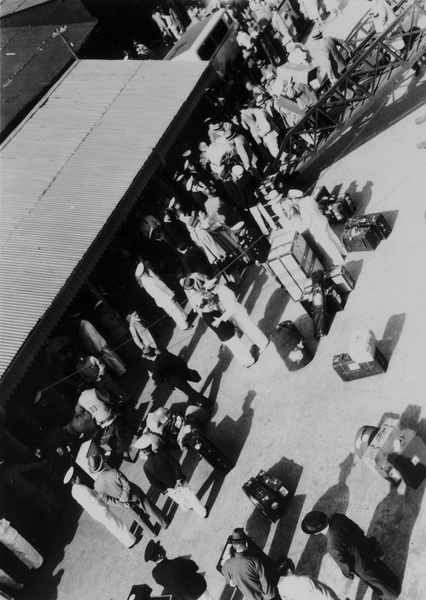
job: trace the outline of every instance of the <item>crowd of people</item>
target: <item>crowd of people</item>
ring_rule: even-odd
[[[316,89],[325,76],[332,85],[342,72],[351,49],[341,40],[324,36],[319,29],[313,31],[310,51],[299,40],[301,19],[323,24],[316,0],[302,0],[299,14],[290,5],[283,11],[279,3],[252,0],[245,6],[229,6],[239,24],[237,40],[243,51],[245,65],[228,84],[214,115],[204,119],[198,140],[181,149],[176,168],[164,180],[158,210],[140,215],[138,222],[139,247],[135,250],[128,241],[121,247],[116,290],[110,283],[89,310],[84,305],[69,313],[45,346],[44,361],[55,374],[57,385],[46,385],[33,395],[30,409],[20,405],[10,413],[8,427],[26,435],[25,442],[36,447],[40,460],[31,465],[0,464],[0,481],[16,498],[30,500],[33,508],[55,525],[61,508],[41,495],[32,477],[48,473],[53,461],[76,453],[83,440],[92,439],[105,451],[90,457],[88,467],[95,480],[93,489],[84,483],[76,470],[67,473],[73,498],[129,549],[139,541],[109,507],[128,509],[142,528],[152,536],[169,525],[168,519],[135,483],[129,481],[120,469],[108,465],[109,454],[132,462],[132,444],[144,459],[143,469],[149,484],[172,499],[185,511],[192,509],[202,518],[208,518],[208,509],[199,502],[163,435],[141,428],[136,407],[138,399],[130,397],[120,381],[129,368],[150,376],[156,386],[165,383],[188,396],[187,414],[193,414],[194,408],[209,412],[214,402],[189,384],[201,380],[197,372],[163,346],[152,321],[168,318],[182,331],[190,331],[197,316],[211,329],[243,368],[250,368],[269,344],[269,337],[254,324],[234,292],[249,264],[265,264],[271,233],[277,229],[311,235],[322,255],[323,266],[343,264],[346,252],[313,198],[296,189],[283,193],[276,186],[265,186],[265,174],[272,161],[281,157],[280,174],[285,174],[287,154],[279,152],[284,135],[318,99]],[[249,553],[246,533],[236,529],[229,540],[235,552],[223,566],[224,579],[239,588],[248,600],[273,599],[278,593],[283,599],[338,598],[332,590],[309,576],[295,574],[290,560],[270,577],[260,558]],[[358,576],[389,600],[397,597],[398,586],[354,522],[342,516],[309,513],[301,526],[307,534],[327,533],[327,549],[347,577]],[[152,575],[178,599],[209,599],[206,583],[191,563],[182,559],[169,560],[158,541],[147,545],[145,557],[157,563]],[[166,44],[175,42],[185,30],[170,5],[167,13],[159,7],[151,14]],[[309,83],[298,83],[279,69],[285,61],[300,65],[315,65],[321,75]],[[141,308],[141,298],[135,290],[127,295],[131,279],[160,310],[155,319]],[[153,58],[143,45],[134,40],[135,51],[143,58]],[[326,11],[338,14],[339,2],[327,0]],[[292,110],[284,99],[294,101],[299,111]],[[194,419],[201,428],[206,419],[205,415]],[[305,134],[306,145],[313,145],[311,134]],[[41,566],[37,556],[32,566]]]

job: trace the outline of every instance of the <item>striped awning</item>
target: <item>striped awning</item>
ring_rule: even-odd
[[[1,169],[0,272],[0,370],[2,388],[13,389],[98,260],[111,238],[117,231],[198,102],[210,78],[206,63],[175,63],[167,61],[110,61],[87,60],[76,63],[24,122],[5,142],[0,150]]]

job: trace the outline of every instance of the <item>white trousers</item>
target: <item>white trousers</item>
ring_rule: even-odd
[[[35,548],[13,528],[7,520],[3,518],[0,521],[0,542],[2,543],[10,550],[30,569],[35,568],[39,568],[43,562],[43,558]]]
[[[269,235],[268,225],[271,230],[278,230],[272,218],[267,211],[263,205],[259,202],[258,204],[254,206],[249,208],[249,211],[264,235]]]
[[[174,299],[170,298],[168,299],[164,299],[160,301],[157,301],[157,305],[161,307],[175,322],[178,327],[183,330],[187,329],[188,325],[185,311],[182,308]]]
[[[325,219],[320,226],[312,226],[309,230],[320,249],[328,258],[331,264],[338,265],[344,265],[344,258],[341,253],[347,255],[339,239]],[[326,265],[328,267],[332,265]]]
[[[90,516],[103,525],[104,525],[107,530],[123,544],[127,547],[130,547],[135,541],[135,536],[130,532],[121,519],[112,512],[105,503],[100,504],[90,511]]]
[[[231,315],[231,319],[235,324],[248,338],[253,344],[257,345],[260,351],[263,351],[269,343],[269,339],[267,337],[251,320],[246,310],[244,309]]]
[[[204,519],[207,513],[207,509],[201,503],[195,494],[186,482],[183,482],[182,485],[175,488],[168,488],[167,491],[168,496],[175,502],[176,502],[183,511],[186,512],[191,509]]]
[[[249,350],[242,342],[237,335],[233,335],[235,336],[229,340],[223,342],[231,351],[237,360],[242,366],[247,367],[251,366],[255,361]]]

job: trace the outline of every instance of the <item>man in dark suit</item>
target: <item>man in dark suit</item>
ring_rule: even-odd
[[[192,246],[184,242],[178,243],[177,249],[181,254],[181,260],[187,274],[196,273],[201,273],[211,278],[213,275],[212,267],[207,258],[206,254],[199,248],[195,246]]]
[[[151,539],[146,546],[145,555],[145,562],[152,561],[157,564],[152,571],[152,575],[157,584],[161,585],[177,600],[211,600],[211,596],[207,589],[207,583],[203,576],[199,573],[197,564],[192,560],[181,557],[169,560],[166,556],[166,552],[159,542],[155,542]]]
[[[327,551],[338,565],[347,579],[353,579],[355,574],[376,592],[382,600],[395,600],[400,592],[400,585],[395,574],[377,557],[377,544],[373,544],[365,535],[358,525],[343,514],[335,513],[329,519],[325,513],[317,511],[312,511],[305,516],[302,522],[302,530],[308,534],[324,534],[326,538]]]
[[[190,404],[194,404],[208,407],[213,405],[214,401],[206,397],[190,386],[189,381],[199,382],[201,378],[197,371],[190,369],[184,360],[164,349],[160,350],[156,349],[151,346],[148,346],[143,349],[143,357],[142,362],[145,367],[156,384],[166,381],[174,388],[178,389],[188,396]]]
[[[156,535],[148,519],[148,515],[161,526],[167,529],[168,523],[162,511],[155,506],[136,484],[130,482],[120,470],[116,469],[109,469],[105,464],[101,455],[97,454],[88,458],[89,472],[96,476],[94,485],[94,489],[102,501],[109,505],[120,507],[131,511],[136,521],[143,529],[151,534]]]

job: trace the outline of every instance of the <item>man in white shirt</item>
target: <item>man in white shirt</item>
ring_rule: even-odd
[[[282,572],[284,575],[280,579],[277,586],[279,594],[283,600],[340,600],[331,588],[308,575],[304,574],[294,574],[294,564],[290,559],[286,559],[286,561],[282,567]]]

